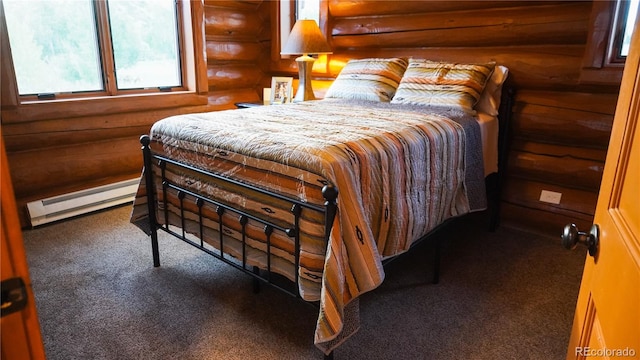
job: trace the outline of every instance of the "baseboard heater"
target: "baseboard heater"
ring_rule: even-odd
[[[70,193],[45,199],[34,201],[27,204],[27,207],[32,227],[99,210],[133,201],[139,184],[139,178],[137,178]]]

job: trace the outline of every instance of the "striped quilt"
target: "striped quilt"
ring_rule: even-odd
[[[381,260],[407,251],[412,243],[449,218],[486,208],[482,151],[478,124],[474,118],[456,109],[437,109],[425,114],[424,108],[375,102],[326,99],[300,103],[170,117],[155,123],[151,130],[151,149],[173,159],[260,186],[309,203],[324,204],[320,188],[329,182],[338,188],[338,212],[327,245],[323,240],[322,216],[303,216],[301,223],[301,256],[299,268],[294,269],[292,240],[285,236],[276,236],[272,243],[276,251],[275,271],[291,278],[295,270],[300,274],[299,292],[306,301],[321,301],[314,342],[327,354],[358,329],[358,296],[377,287],[385,279]],[[239,193],[233,186],[214,186],[190,172],[168,170],[171,180],[202,193],[255,213],[266,213],[277,221],[291,221],[290,212],[275,201],[258,196]],[[147,220],[146,189],[142,182],[132,212],[131,221],[144,229]],[[224,252],[237,256],[239,229],[223,218],[225,229]],[[249,229],[250,260],[256,265],[264,266],[259,229]],[[180,225],[175,194],[168,194],[169,220],[174,225]],[[204,239],[217,247],[217,225],[210,219]],[[190,216],[184,226],[188,232],[197,233]],[[156,191],[156,196],[163,200],[162,191]],[[166,220],[158,214],[158,220],[162,223]],[[204,212],[215,213],[214,208]]]

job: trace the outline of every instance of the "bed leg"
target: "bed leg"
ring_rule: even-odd
[[[437,284],[439,283],[440,271],[441,252],[442,242],[442,236],[439,234],[436,235],[435,243],[434,262],[433,277],[432,282],[433,284]]]
[[[157,221],[155,215],[155,202],[153,190],[153,175],[150,145],[150,137],[147,135],[142,135],[140,139],[142,146],[144,166],[145,184],[147,192],[148,215],[149,221],[149,227],[151,240],[153,261],[154,267],[160,267],[157,230]]]
[[[261,288],[260,280],[256,277],[254,277],[253,280],[253,293],[256,294],[260,292]],[[259,275],[259,269],[257,266],[253,266],[253,274],[258,275]]]
[[[153,229],[151,234],[152,254],[154,267],[159,267],[160,265],[159,252],[158,239],[157,234],[157,230]]]

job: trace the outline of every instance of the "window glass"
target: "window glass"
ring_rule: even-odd
[[[621,48],[620,52],[620,56],[625,57],[627,56],[629,51],[629,47],[631,40],[637,15],[638,9],[639,0],[630,0],[624,28],[624,34]]]
[[[92,91],[103,91],[102,75],[93,5],[92,1],[64,0],[34,1],[2,0],[4,8],[19,95]]]
[[[120,95],[119,90],[126,90],[130,94],[133,89],[148,93],[150,89],[183,88],[179,18],[177,0],[52,0],[44,1],[2,0],[0,4],[4,9],[19,95],[29,98],[38,95],[38,99],[46,100],[94,95]]]
[[[173,0],[109,0],[108,5],[117,87],[121,89],[152,88],[181,86],[180,60],[177,33],[176,11]]]
[[[296,20],[303,19],[310,19],[315,20],[318,25],[320,23],[319,18],[319,13],[320,9],[319,0],[296,0]]]

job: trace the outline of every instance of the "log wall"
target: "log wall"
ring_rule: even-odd
[[[270,76],[269,63],[264,61],[270,57],[270,37],[271,31],[270,14],[271,8],[269,2],[257,1],[227,1],[205,0],[205,41],[208,69],[209,91],[209,103],[220,109],[228,109],[235,108],[234,103],[244,101],[260,101],[263,87],[270,87]]]
[[[412,1],[328,0],[322,2],[324,18],[323,25],[333,49],[325,72],[315,74],[320,94],[350,58],[406,56],[446,61],[477,62],[493,60],[510,68],[509,83],[517,89],[506,185],[503,196],[503,221],[515,225],[557,234],[563,224],[572,221],[587,229],[592,219],[617,97],[621,71],[589,74],[599,82],[585,83],[585,55],[594,51],[589,41],[594,31],[594,9],[607,7],[599,2],[583,1]],[[53,115],[33,121],[7,121],[4,103],[2,129],[8,152],[18,204],[22,206],[28,201],[137,176],[141,168],[138,139],[156,119],[179,113],[233,108],[236,101],[260,101],[263,87],[269,87],[271,76],[297,76],[296,64],[290,59],[274,59],[274,36],[278,21],[275,1],[250,0],[234,1],[204,0],[202,21],[207,69],[208,105],[184,104],[159,104],[157,109],[64,118]],[[543,189],[562,193],[561,203],[556,205],[538,201]]]
[[[605,73],[597,83],[584,81],[585,54],[592,53],[588,43],[597,18],[608,5],[589,1],[468,1],[405,1],[399,2],[359,0],[345,1],[329,0],[325,3],[328,16],[324,25],[333,50],[329,60],[329,76],[335,76],[346,61],[352,58],[403,56],[445,61],[472,62],[495,61],[510,68],[509,82],[517,91],[511,135],[506,185],[504,189],[502,220],[511,225],[551,234],[559,235],[564,224],[574,221],[581,228],[589,228],[593,218],[617,98],[621,69]],[[560,204],[552,204],[540,201],[542,189],[562,193]],[[281,72],[291,66],[284,61],[271,66],[273,72]]]

